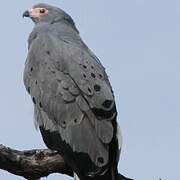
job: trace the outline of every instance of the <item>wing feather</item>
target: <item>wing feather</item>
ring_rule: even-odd
[[[112,123],[116,115],[114,99],[111,88],[108,82],[104,69],[88,52],[77,47],[73,43],[62,41],[56,39],[50,35],[44,34],[36,35],[36,37],[29,46],[29,51],[25,67],[24,76],[24,83],[34,102],[36,118],[37,124],[50,131],[57,131],[65,142],[76,152],[82,152],[88,154],[95,165],[99,167],[105,166],[108,162],[109,154],[109,146],[114,134]]]

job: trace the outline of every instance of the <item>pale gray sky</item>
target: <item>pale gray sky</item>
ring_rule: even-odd
[[[66,0],[43,0],[40,2],[47,2],[58,6],[67,11],[74,19],[83,39],[99,58],[106,68],[111,80],[116,97],[119,115],[119,121],[123,134],[123,148],[119,168],[121,173],[137,180],[158,180],[160,177],[163,180],[180,180],[180,173],[179,169],[180,165],[180,96],[180,0],[115,0],[110,1],[98,0],[78,0],[74,1]],[[33,23],[26,19],[22,20],[22,12],[39,1],[34,0],[24,1],[13,1],[7,0],[1,2],[1,9],[0,14],[1,18],[0,39],[1,59],[0,82],[1,86],[0,93],[0,110],[1,114],[0,139],[0,143],[18,149],[28,149],[45,147],[40,135],[35,129],[33,125],[33,110],[31,101],[27,94],[23,85],[22,77],[25,59],[27,52],[27,38],[33,27]],[[0,170],[0,179],[5,180],[18,180],[23,179]],[[61,174],[48,177],[48,180],[57,180],[61,178]],[[62,179],[68,180],[64,175]]]

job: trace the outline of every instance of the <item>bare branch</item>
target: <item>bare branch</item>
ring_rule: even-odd
[[[21,176],[29,180],[36,180],[42,177],[48,176],[49,175],[53,173],[59,173],[66,174],[70,176],[72,176],[72,172],[69,167],[65,164],[63,159],[56,151],[46,150],[38,150],[20,151],[14,150],[10,148],[8,148],[2,145],[0,145],[0,169],[6,170],[7,171],[13,174]]]
[[[53,173],[58,173],[65,174],[69,176],[73,176],[73,172],[72,171],[65,163],[63,159],[58,153],[57,151],[45,150],[40,149],[40,150],[19,151],[0,145],[0,168],[13,174],[21,176],[29,180],[38,180],[42,177],[45,177]],[[127,178],[120,174],[119,175],[119,180],[133,180],[128,178]]]

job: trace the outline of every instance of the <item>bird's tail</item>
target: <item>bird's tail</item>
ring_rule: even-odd
[[[99,176],[101,175],[94,177],[90,177],[88,176],[79,178],[77,174],[75,172],[74,175],[74,180],[135,180],[124,176],[123,175],[118,173],[118,171],[113,169],[112,167],[111,170],[107,172],[103,175]]]
[[[102,175],[90,176],[79,176],[74,173],[74,180],[122,180],[118,178],[120,177],[119,176],[117,170],[115,170],[112,168],[110,169],[106,172],[106,173]]]

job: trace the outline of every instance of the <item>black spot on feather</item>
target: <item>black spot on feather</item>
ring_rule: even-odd
[[[36,100],[34,96],[32,99],[32,100],[34,104],[36,104]]]
[[[66,122],[64,120],[62,123],[62,127],[65,128],[66,128]]]
[[[86,78],[87,77],[86,74],[83,74],[83,77]]]
[[[30,95],[30,92],[31,88],[29,86],[27,90]]]
[[[99,73],[99,78],[102,79],[104,77],[100,74]]]
[[[96,75],[93,73],[91,73],[92,78],[96,78]]]
[[[110,108],[110,106],[111,106],[113,101],[109,100],[105,100],[102,105],[106,108]]]
[[[39,106],[41,109],[42,107],[42,103],[40,101]]]
[[[33,67],[31,67],[30,69],[31,73],[33,71]]]
[[[51,54],[50,51],[46,51],[46,52],[49,56]]]
[[[95,86],[94,84],[94,90],[97,92],[99,92],[101,89],[100,85],[96,84]]]
[[[82,66],[84,67],[82,68],[87,69],[87,66],[85,65]]]
[[[92,93],[92,91],[89,87],[88,89],[88,92],[91,93]]]
[[[102,164],[104,163],[104,159],[102,157],[98,157],[98,162]]]

